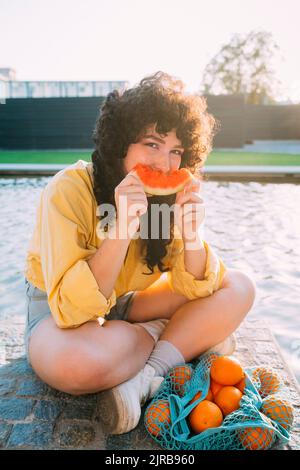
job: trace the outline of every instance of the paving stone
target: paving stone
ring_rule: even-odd
[[[65,402],[58,400],[52,401],[46,400],[42,400],[37,403],[37,405],[34,410],[34,416],[39,419],[43,420],[47,420],[51,421],[56,420],[65,406]]]
[[[251,314],[248,314],[246,318],[242,323],[240,326],[240,328],[247,327],[254,328],[252,327],[259,328],[265,328],[267,325],[266,321],[250,313]]]
[[[66,401],[75,403],[79,406],[90,403],[96,404],[97,400],[98,394],[95,393],[91,394],[85,394],[77,396],[72,395],[55,389],[48,386],[46,392],[47,398],[51,398],[49,399],[55,398],[62,399]]]
[[[0,382],[0,396],[3,396],[8,394],[14,391],[16,382],[14,379],[1,379]]]
[[[255,341],[254,347],[255,351],[256,354],[271,355],[277,355],[278,352],[276,346],[272,343],[264,341]]]
[[[78,404],[77,402],[72,401],[69,403],[67,403],[65,408],[62,414],[62,418],[65,419],[84,419],[91,420],[95,411],[96,407],[95,403]]]
[[[19,387],[16,393],[16,396],[34,396],[36,397],[45,395],[47,389],[47,385],[40,380],[38,379],[32,378],[34,379],[28,379],[27,381],[23,381]]]
[[[130,432],[119,435],[108,435],[107,439],[106,440],[106,450],[132,450],[133,448],[132,442],[132,438],[134,431],[130,431]]]
[[[289,443],[287,444],[287,448],[290,450],[299,450],[300,448],[300,436],[296,436],[298,435],[296,433],[292,433],[291,436]]]
[[[10,363],[2,365],[0,368],[0,376],[4,376],[8,375],[19,376],[31,375],[31,374],[35,375],[34,371],[28,363],[26,359],[27,358],[21,358],[16,360],[12,360]]]
[[[273,366],[274,371],[278,373],[280,376],[283,382],[287,383],[291,383],[292,382],[291,378],[289,374],[286,370],[278,369],[274,367]]]
[[[5,447],[5,444],[9,434],[13,426],[4,422],[0,422],[0,448]]]
[[[94,440],[95,436],[95,431],[92,425],[89,423],[67,421],[69,422],[61,422],[59,428],[56,432],[57,440],[60,446],[65,447],[80,448],[84,448]]]
[[[26,418],[31,412],[35,403],[35,401],[31,399],[13,398],[0,398],[0,415],[1,419],[14,420],[22,420]]]
[[[77,406],[86,405],[94,405],[94,407],[97,403],[98,398],[98,394],[87,394],[83,395],[77,396],[72,396],[72,403],[76,404]]]
[[[254,358],[254,365],[270,367],[280,369],[284,369],[284,365],[280,357],[276,355],[275,356],[271,356],[263,354],[259,354],[261,355],[255,355]]]
[[[61,399],[67,401],[72,400],[73,396],[67,393],[60,391],[48,386],[46,390],[46,396],[43,398],[56,399]]]
[[[292,389],[291,386],[285,386],[284,392],[281,391],[281,393],[285,399],[289,400],[291,403],[294,409],[294,415],[295,417],[293,429],[296,431],[296,427],[300,425],[296,423],[300,423],[300,408],[299,397],[294,394]]]
[[[52,435],[53,431],[53,423],[41,423],[38,422],[34,423],[27,423],[15,424],[8,442],[7,448],[21,447],[34,448],[42,448],[49,447],[51,444]]]
[[[27,380],[22,382],[21,383],[16,393],[16,396],[32,396],[36,397],[45,395],[47,387],[41,380],[35,378],[31,378]]]
[[[286,444],[282,442],[278,442],[274,444],[271,450],[286,450],[288,445],[290,444]]]
[[[264,328],[260,329],[252,328],[246,328],[243,330],[243,334],[244,338],[249,338],[253,339],[257,341],[268,341],[270,338],[270,332],[268,329]]]
[[[145,411],[148,405],[142,407],[141,417],[138,426],[132,432],[132,448],[139,450],[161,450],[162,448],[149,434],[146,429],[144,423],[144,417]]]
[[[300,423],[299,416],[300,414],[298,410],[298,413],[295,414],[296,416],[294,428],[294,432],[299,434],[299,438],[300,436]]]
[[[0,354],[0,364],[1,362],[0,371],[0,377],[1,379],[12,375],[11,369],[12,367],[10,363],[5,363],[5,353],[2,359],[2,357]],[[1,349],[0,351],[1,353]]]

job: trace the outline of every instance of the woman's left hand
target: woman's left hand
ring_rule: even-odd
[[[205,217],[205,207],[202,199],[199,195],[201,187],[201,182],[194,177],[190,182],[186,184],[183,190],[177,193],[175,203],[175,222],[179,229],[184,242],[192,241],[196,241],[199,235],[198,232],[201,225]]]

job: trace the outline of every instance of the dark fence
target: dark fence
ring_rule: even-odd
[[[5,149],[58,149],[93,148],[92,134],[97,116],[103,99],[102,97],[85,97],[83,98],[56,98],[10,99],[6,100],[6,104],[0,105],[0,148]]]
[[[225,147],[238,148],[243,147],[245,140],[245,122],[244,118],[245,114],[245,103],[243,95],[220,95],[216,96],[212,95],[206,95],[208,110],[217,120],[219,129],[214,139],[213,146],[216,148]]]
[[[245,118],[246,140],[295,140],[300,139],[300,105],[251,105],[247,104],[245,108]]]
[[[80,98],[58,98],[8,99],[5,104],[0,104],[0,149],[80,149],[93,147],[92,133],[104,97],[82,97]],[[246,105],[242,95],[206,95],[208,110],[218,121],[219,129],[214,139],[214,148],[242,147],[246,141],[263,139],[270,140],[300,139],[300,105],[294,105],[284,106],[280,105],[274,106]]]

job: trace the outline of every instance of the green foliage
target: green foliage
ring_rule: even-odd
[[[276,94],[280,85],[280,81],[276,78],[273,66],[273,62],[279,50],[279,46],[275,42],[270,32],[264,31],[252,31],[245,35],[237,34],[232,36],[228,44],[224,44],[221,49],[211,60],[207,65],[203,75],[201,92],[204,94],[245,94],[246,102],[254,104],[265,104],[274,103]]]

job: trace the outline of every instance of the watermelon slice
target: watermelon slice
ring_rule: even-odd
[[[145,192],[151,195],[168,195],[176,193],[182,190],[184,187],[193,177],[190,171],[184,168],[177,170],[175,170],[167,174],[160,170],[153,170],[150,166],[141,164],[137,164],[132,170],[132,174],[135,174],[140,180],[143,185]]]

